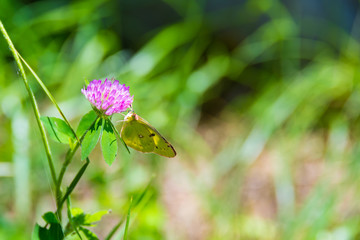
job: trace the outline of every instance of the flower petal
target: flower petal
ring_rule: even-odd
[[[105,81],[99,80],[94,80],[90,82],[88,86],[81,89],[82,94],[86,97],[93,106],[102,113],[110,116],[115,113],[118,113],[126,111],[126,109],[130,107],[133,101],[133,96],[130,96],[129,87],[126,87],[125,84],[119,84],[118,79],[113,82],[109,80],[105,79]]]

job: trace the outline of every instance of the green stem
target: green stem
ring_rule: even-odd
[[[66,171],[68,165],[70,164],[73,157],[78,148],[81,144],[81,143],[85,136],[88,131],[88,129],[81,137],[79,141],[78,141],[74,147],[74,148],[69,150],[66,156],[66,158],[62,166],[62,168],[59,175],[57,183],[57,189],[61,190],[60,189],[62,182],[63,177]],[[99,117],[97,117],[94,121],[89,128],[90,129],[96,122]]]
[[[66,158],[64,162],[60,173],[57,181],[56,188],[56,201],[57,209],[59,209],[60,204],[61,206],[62,197],[61,186],[63,177],[66,171],[67,167],[70,163],[76,151],[80,145],[79,142],[77,142],[74,148],[69,150],[66,155]],[[61,221],[62,215],[61,216],[61,211],[56,212],[58,213],[59,220]],[[60,208],[61,210],[61,207]]]
[[[75,153],[81,144],[88,130],[81,136],[81,137],[79,141],[77,141],[75,146],[67,152],[65,160],[63,164],[57,181],[56,190],[56,194],[57,198],[56,200],[57,206],[57,210],[56,212],[59,217],[60,220],[61,218],[61,212],[62,206],[66,199],[70,194],[75,187],[80,178],[90,162],[88,158],[87,157],[86,162],[80,170],[68,188],[67,191],[64,196],[62,196],[61,189],[62,180],[65,173],[69,164],[70,164],[73,157]],[[99,115],[90,126],[89,129],[95,124],[99,117]]]
[[[19,69],[24,83],[30,99],[31,104],[35,114],[35,118],[39,128],[47,157],[51,175],[52,176],[52,180],[55,186],[57,184],[55,168],[53,162],[50,148],[48,140],[46,136],[45,129],[40,120],[40,114],[36,101],[34,94],[29,85],[24,69],[22,65],[18,54],[1,21],[0,22],[0,30],[2,33],[9,46],[10,50],[12,53],[17,65]]]
[[[115,127],[110,120],[109,122],[113,130],[116,134],[117,136],[121,141],[127,150],[130,155],[130,151],[128,147],[124,141]]]
[[[86,158],[86,162],[83,166],[78,172],[73,180],[67,189],[66,193],[64,195],[58,203],[57,206],[56,215],[60,216],[60,215],[62,208],[63,205],[67,198],[72,192],[76,186],[86,169],[90,162],[88,158]]]
[[[71,149],[67,152],[65,160],[62,166],[62,168],[59,175],[57,182],[57,187],[56,189],[59,193],[60,191],[61,185],[63,178],[64,175],[67,169],[67,168],[71,161],[75,153],[79,146],[78,141],[77,143],[73,149]]]
[[[126,221],[125,227],[123,240],[126,240],[127,239],[127,235],[130,219],[131,209],[132,207],[133,197],[131,197],[130,202],[130,203],[127,216]]]
[[[113,236],[123,223],[124,222],[124,218],[122,218],[119,222],[112,230],[105,239],[106,240],[110,240]]]
[[[74,222],[73,217],[71,213],[71,204],[70,197],[69,197],[65,200],[67,200],[67,211],[69,223],[70,225],[75,231],[80,240],[82,240],[82,238],[79,232],[75,223]],[[66,231],[65,233],[65,237],[67,235]]]
[[[55,99],[45,85],[38,76],[35,72],[25,60],[17,51],[18,56],[33,75],[39,84],[47,95],[51,101],[55,106],[57,109],[59,113],[70,128],[72,132],[78,141],[79,141],[75,132],[68,121],[63,112],[62,112]]]

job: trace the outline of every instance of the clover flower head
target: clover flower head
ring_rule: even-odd
[[[106,79],[103,83],[102,80],[94,80],[90,82],[88,86],[81,89],[81,91],[89,101],[92,105],[94,109],[95,109],[101,113],[109,116],[115,113],[118,113],[126,111],[126,109],[130,107],[133,101],[133,96],[130,96],[129,87],[126,87],[125,84],[119,84],[119,80],[111,81]]]

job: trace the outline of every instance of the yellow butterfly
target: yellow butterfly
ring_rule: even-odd
[[[138,115],[132,111],[131,111],[125,116],[123,125],[121,129],[121,136],[125,143],[130,147],[138,151],[147,153],[151,152],[162,156],[171,158],[176,156],[176,152],[172,145],[153,127],[145,120]]]

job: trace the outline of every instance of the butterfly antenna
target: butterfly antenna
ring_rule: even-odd
[[[125,114],[121,112],[122,113],[119,113],[125,117],[126,115]]]

